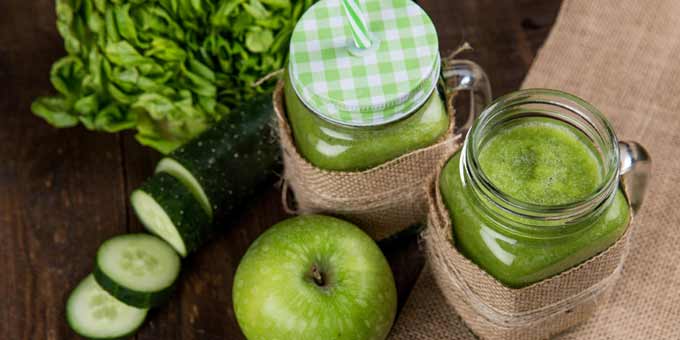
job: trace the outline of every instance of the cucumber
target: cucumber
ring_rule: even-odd
[[[207,240],[211,234],[211,222],[209,217],[191,192],[176,178],[166,173],[160,173],[154,175],[138,189],[131,194],[131,204],[136,214],[147,230],[169,243],[183,258],[195,250]]]
[[[173,176],[182,182],[192,193],[201,205],[208,216],[212,219],[213,215],[213,211],[209,200],[205,192],[194,176],[189,171],[176,161],[174,159],[165,157],[157,164],[156,173],[167,173]]]
[[[272,128],[274,115],[271,92],[257,97],[247,104],[236,109],[210,129],[161,160],[156,169],[157,173],[168,173],[174,176],[187,186],[209,215],[218,215],[228,217],[235,212],[256,193],[259,186],[266,182],[280,163],[280,149]]]
[[[72,292],[66,303],[66,317],[69,325],[77,334],[90,339],[119,339],[129,337],[141,326],[146,317],[148,309],[141,309],[126,305],[116,299],[99,286],[93,275],[88,275]]]
[[[172,247],[162,240],[154,236],[146,234],[128,234],[114,237],[104,242],[97,252],[95,268],[93,274],[98,284],[110,294],[120,301],[132,306],[140,308],[148,308],[156,306],[167,300],[174,288],[181,267],[180,258]]]

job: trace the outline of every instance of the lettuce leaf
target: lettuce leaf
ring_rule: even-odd
[[[288,41],[296,22],[314,0],[56,0],[57,26],[68,55],[54,62],[50,74],[50,80],[56,92],[54,96],[36,98],[31,107],[32,111],[52,125],[61,128],[82,125],[88,129],[109,132],[135,128],[137,141],[165,153],[172,151],[230,113],[230,108],[263,92],[271,90],[275,84],[274,79],[253,87],[257,80],[285,66]]]

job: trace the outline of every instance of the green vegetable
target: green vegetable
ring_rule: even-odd
[[[166,301],[173,292],[181,267],[180,258],[172,247],[162,240],[152,235],[139,233],[120,235],[107,240],[102,244],[97,252],[95,267],[93,274],[97,282],[101,287],[118,300],[128,305],[140,308],[148,308],[157,306]]]
[[[192,192],[188,189],[176,178],[166,173],[159,173],[150,178],[139,188],[132,192],[130,200],[135,213],[148,231],[156,235],[168,243],[183,257],[198,249],[212,234],[211,219],[197,200]]]
[[[91,274],[84,278],[70,294],[66,303],[66,319],[69,326],[78,334],[89,339],[122,339],[133,335],[145,320],[148,309],[141,309],[127,305],[108,294],[99,284]]]
[[[33,102],[32,111],[56,127],[70,127],[80,123],[89,129],[114,132],[126,129],[136,129],[138,142],[168,153],[228,115],[233,107],[273,88],[274,80],[253,86],[258,79],[285,66],[287,44],[296,21],[313,0],[56,0],[57,28],[63,39],[68,55],[54,63],[49,77],[58,95],[50,97],[40,97]]]
[[[273,135],[272,127],[274,111],[270,95],[264,94],[235,109],[233,113],[199,136],[161,160],[156,169],[156,174],[131,194],[131,204],[135,212],[147,229],[169,243],[183,257],[197,249],[219,231],[221,222],[228,221],[244,207],[280,165],[280,149]]]
[[[230,116],[221,121],[201,135],[178,149],[160,161],[156,168],[157,173],[169,173],[181,181],[194,195],[208,215],[225,217],[233,215],[240,210],[271,176],[279,163],[280,148],[273,134],[274,112],[271,95],[261,95],[246,104],[238,107]]]

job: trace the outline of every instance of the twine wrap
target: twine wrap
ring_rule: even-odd
[[[611,289],[620,276],[623,264],[629,248],[630,228],[621,236],[617,242],[601,253],[583,263],[560,274],[523,288],[515,289],[506,287],[460,253],[453,244],[453,234],[449,213],[442,200],[439,188],[439,169],[428,194],[429,204],[428,227],[424,235],[427,258],[435,280],[450,307],[454,308],[466,325],[478,336],[483,339],[523,340],[544,339],[564,331],[585,321],[595,312],[599,305],[604,304],[610,295]],[[438,169],[443,168],[443,162]]]
[[[427,183],[430,183],[440,161],[460,146],[460,136],[454,136],[454,112],[453,107],[454,93],[447,98],[447,107],[451,122],[448,130],[438,142],[428,147],[413,151],[376,167],[364,171],[352,172],[329,171],[317,168],[302,157],[296,149],[291,129],[286,118],[283,91],[283,82],[279,82],[274,93],[274,105],[277,116],[280,142],[283,152],[284,170],[283,181],[284,185],[283,198],[284,206],[292,213],[321,213],[339,216],[360,226],[372,237],[377,240],[386,239],[414,225],[425,221],[427,214]],[[289,207],[288,188],[293,192],[296,205],[295,209]]]

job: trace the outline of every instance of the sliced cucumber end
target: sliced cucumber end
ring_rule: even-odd
[[[142,309],[129,306],[119,301],[100,287],[92,275],[88,275],[72,292],[66,303],[66,316],[68,324],[75,332],[84,337],[92,339],[117,339],[132,335],[142,324],[149,309]]]
[[[203,188],[193,174],[189,171],[180,163],[174,159],[169,157],[164,157],[157,165],[154,173],[164,172],[169,174],[176,178],[189,189],[189,190],[196,198],[208,216],[212,219],[213,213],[212,206],[208,197]]]
[[[187,249],[185,244],[177,229],[171,219],[164,210],[153,197],[143,191],[138,189],[133,192],[131,196],[131,203],[136,214],[147,230],[169,243],[183,258],[187,255]]]

